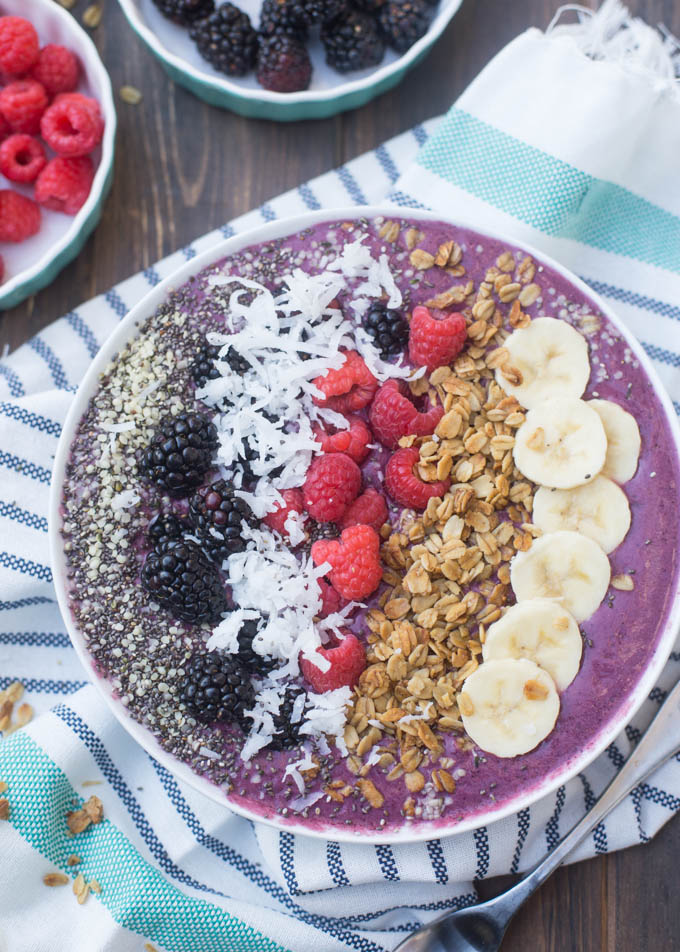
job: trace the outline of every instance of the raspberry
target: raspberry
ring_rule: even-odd
[[[319,406],[327,407],[342,413],[356,412],[369,404],[378,386],[378,382],[370,371],[361,357],[356,351],[347,351],[345,355],[345,362],[341,368],[329,370],[326,375],[315,378],[313,383],[324,394],[324,398],[313,398]]]
[[[0,172],[11,181],[21,183],[28,183],[34,181],[47,163],[45,151],[41,143],[35,138],[26,134],[17,133],[10,136],[0,144]]]
[[[269,513],[264,517],[263,522],[268,526],[278,532],[282,537],[287,538],[288,533],[285,527],[286,520],[291,512],[304,513],[304,500],[302,491],[299,489],[287,489],[280,491],[286,505],[277,504],[275,510]]]
[[[316,566],[328,561],[332,567],[329,574],[330,582],[340,595],[348,599],[357,600],[368,596],[376,590],[382,578],[382,568],[379,555],[380,539],[375,529],[366,525],[355,525],[344,529],[339,540],[321,540],[313,544],[311,551],[312,558]]]
[[[365,649],[353,633],[346,629],[341,629],[342,639],[338,644],[318,648],[316,653],[331,663],[329,668],[323,672],[310,658],[300,657],[300,667],[303,675],[316,693],[325,693],[345,686],[354,687],[366,665]]]
[[[372,527],[377,533],[388,519],[388,508],[384,496],[374,488],[369,487],[349,506],[338,524],[341,530],[358,525],[364,525]]]
[[[278,34],[271,36],[260,36],[256,67],[256,77],[259,84],[268,90],[284,93],[306,90],[310,83],[312,72],[312,65],[309,54],[303,41],[296,36]]]
[[[337,591],[324,579],[321,578],[317,580],[320,589],[322,601],[321,609],[317,618],[324,618],[339,611],[343,605],[343,600]]]
[[[465,318],[459,313],[451,313],[437,318],[435,314],[443,315],[443,312],[433,312],[424,306],[417,306],[413,311],[409,335],[409,356],[412,362],[419,366],[426,366],[428,373],[433,372],[437,367],[449,364],[461,351],[465,342],[467,330]]]
[[[345,529],[354,525],[368,525],[378,531],[387,520],[388,512],[387,505],[383,495],[373,488],[368,488],[348,507],[340,522],[340,528]]]
[[[387,448],[396,448],[401,437],[412,434],[423,436],[432,434],[444,413],[443,406],[431,406],[426,412],[419,412],[407,395],[408,390],[405,384],[400,384],[393,380],[388,380],[378,391],[370,408],[369,417],[376,438]]]
[[[314,426],[314,434],[316,441],[320,443],[324,453],[343,452],[352,458],[355,462],[360,463],[367,457],[370,451],[369,446],[372,440],[372,434],[367,425],[361,417],[350,414],[347,418],[350,425],[348,429],[335,430],[334,426],[330,428],[331,432],[318,426]]]
[[[398,449],[391,457],[387,464],[385,471],[385,486],[392,499],[402,506],[421,510],[425,510],[430,498],[444,496],[451,484],[450,479],[428,483],[423,481],[415,472],[415,467],[419,461],[420,455],[417,447]]]
[[[76,214],[88,198],[94,176],[94,170],[91,159],[87,156],[72,157],[68,158],[57,156],[48,163],[38,176],[35,187],[35,198],[38,203],[51,210],[72,215]]]
[[[0,143],[11,133],[11,129],[8,123],[0,111]]]
[[[0,241],[15,242],[21,242],[37,233],[40,227],[41,215],[39,206],[31,199],[10,190],[0,190]]]
[[[28,20],[15,16],[0,17],[0,72],[9,77],[20,76],[29,71],[36,61],[39,53],[39,42],[36,30]]]
[[[56,44],[48,44],[40,50],[37,62],[32,69],[32,77],[42,84],[50,97],[74,90],[77,86],[79,74],[79,63],[73,52],[63,46]]]
[[[42,117],[48,104],[48,98],[44,87],[34,79],[21,79],[13,82],[4,87],[0,93],[0,110],[13,131],[35,135],[39,130]]]
[[[346,453],[334,453],[318,457],[312,461],[307,474],[303,489],[305,509],[317,522],[330,522],[340,519],[348,506],[357,496],[361,487],[361,473],[356,463]]]
[[[40,124],[40,130],[43,138],[52,149],[60,155],[72,157],[86,155],[100,143],[104,129],[104,121],[97,101],[78,93],[64,93],[57,96],[53,102],[45,111]]]

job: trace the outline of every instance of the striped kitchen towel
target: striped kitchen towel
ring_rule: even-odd
[[[236,220],[69,313],[0,364],[0,691],[18,679],[37,715],[27,726],[0,741],[0,780],[8,784],[9,821],[0,821],[0,952],[64,952],[68,949],[127,952],[153,948],[170,952],[241,952],[263,950],[382,952],[393,948],[417,923],[475,900],[473,880],[526,868],[541,857],[583,813],[621,764],[680,672],[680,653],[673,655],[658,686],[626,731],[586,772],[529,809],[473,833],[412,845],[358,846],[295,836],[238,818],[178,781],[136,746],[103,706],[71,649],[55,603],[47,552],[47,502],[51,460],[73,392],[100,344],[142,294],[191,256],[259,223],[316,208],[394,201],[428,207],[528,241],[562,260],[607,298],[642,341],[680,408],[680,195],[676,166],[680,149],[680,95],[673,79],[673,49],[659,35],[629,18],[615,0],[608,0],[596,16],[584,11],[577,26],[523,34],[493,60],[443,120],[432,121]],[[636,790],[580,847],[573,860],[647,841],[680,807],[680,763],[676,757]],[[105,820],[74,841],[65,836],[64,813],[94,792],[104,802]],[[103,889],[80,907],[69,887],[49,888],[40,881],[50,870],[97,880]],[[74,868],[67,863],[73,852],[82,859]]]

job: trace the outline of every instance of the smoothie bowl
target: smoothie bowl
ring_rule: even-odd
[[[52,560],[61,609],[75,648],[120,722],[146,749],[176,775],[240,814],[305,834],[374,842],[416,840],[481,826],[534,802],[586,766],[620,731],[653,686],[673,644],[678,623],[679,443],[676,417],[641,348],[583,283],[533,251],[423,212],[371,209],[315,213],[239,236],[187,264],[134,308],[98,355],[77,394],[55,460],[51,513]]]

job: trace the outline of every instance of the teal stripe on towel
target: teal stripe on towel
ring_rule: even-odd
[[[61,770],[26,732],[20,731],[0,743],[0,778],[9,785],[5,795],[10,801],[10,822],[21,836],[54,866],[73,878],[81,871],[87,880],[97,879],[101,886],[101,894],[89,896],[88,902],[102,902],[116,922],[173,952],[284,952],[284,948],[237,918],[205,900],[187,896],[166,879],[154,866],[147,862],[119,829],[107,819],[75,837],[68,836],[65,814],[83,802]],[[82,857],[82,863],[76,868],[68,867],[67,858],[73,851]]]
[[[424,147],[417,159],[418,164],[449,182],[539,230],[553,236],[575,240],[599,249],[632,258],[680,274],[680,218],[626,189],[583,172],[573,166],[502,131],[455,107],[448,114],[434,137]]]

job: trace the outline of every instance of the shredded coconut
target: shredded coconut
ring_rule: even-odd
[[[284,779],[288,776],[292,777],[300,792],[303,793],[305,789],[304,779],[301,775],[301,771],[313,769],[316,765],[312,756],[312,748],[310,742],[302,745],[306,755],[297,761],[288,764],[284,772]]]
[[[207,643],[208,651],[220,650],[228,654],[232,654],[238,652],[238,635],[244,622],[245,621],[259,618],[258,612],[241,608],[228,613],[213,631]]]
[[[349,703],[351,695],[351,689],[347,686],[319,695],[308,693],[308,706],[305,712],[305,722],[300,729],[301,733],[312,736],[329,735],[334,736],[336,745],[342,754],[346,756],[348,752],[344,740],[344,729],[346,721],[346,708]]]
[[[295,547],[303,542],[306,537],[306,532],[305,527],[307,520],[306,514],[291,510],[288,514],[284,523],[284,528],[288,536],[291,546]]]
[[[198,753],[208,759],[215,761],[220,760],[220,754],[210,749],[205,746],[200,746]]]
[[[129,421],[123,421],[119,423],[101,423],[101,428],[105,431],[112,433],[119,433],[134,430],[136,427],[136,422],[127,420]]]
[[[356,349],[378,380],[419,376],[425,371],[385,362],[366,331],[356,323],[375,299],[386,300],[386,307],[397,308],[403,301],[385,254],[376,259],[362,237],[345,245],[339,254],[325,257],[320,270],[312,275],[299,268],[281,276],[275,293],[254,281],[228,275],[211,275],[208,281],[226,309],[228,333],[210,332],[206,340],[220,349],[215,365],[220,374],[197,391],[197,397],[213,409],[218,438],[217,460],[224,474],[231,476],[237,493],[260,519],[284,502],[280,490],[302,486],[312,458],[321,448],[314,435],[314,424],[326,424],[341,430],[349,426],[345,417],[330,409],[318,407],[313,399],[322,395],[312,381],[344,363],[343,350]],[[239,629],[245,620],[263,617],[252,650],[282,662],[258,688],[254,707],[248,714],[254,723],[240,755],[247,761],[270,742],[287,680],[299,674],[298,657],[312,658],[322,671],[331,664],[315,651],[332,634],[338,635],[356,607],[356,602],[315,623],[322,604],[317,580],[328,572],[330,565],[315,567],[309,556],[299,556],[281,544],[280,537],[264,528],[253,529],[244,522],[241,526],[247,549],[229,556],[223,566],[238,610],[228,614],[215,628],[208,641],[208,650],[237,651]],[[302,720],[301,732],[328,751],[324,735],[335,736],[337,746],[346,754],[343,737],[349,687],[319,695],[302,695],[295,702],[292,720]],[[306,539],[304,514],[290,513],[284,525],[293,548]],[[242,489],[242,468],[236,465],[245,452],[258,484],[253,492]],[[230,347],[249,364],[244,374],[235,374],[224,359]],[[302,793],[304,786],[298,764],[287,769]],[[340,295],[347,315],[338,306]]]
[[[138,503],[141,498],[135,490],[130,489],[119,492],[111,498],[111,508],[115,511],[117,511],[130,508]]]

